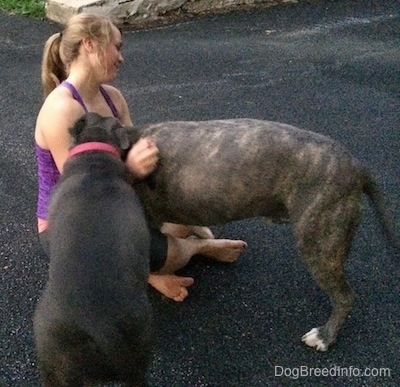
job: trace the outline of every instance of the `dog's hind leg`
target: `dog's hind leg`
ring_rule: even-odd
[[[325,208],[320,211],[309,213],[306,221],[294,223],[294,232],[297,239],[300,253],[304,262],[312,276],[319,286],[329,296],[332,306],[332,312],[325,325],[311,330],[301,338],[304,343],[321,351],[326,351],[331,344],[335,342],[338,332],[352,309],[355,299],[355,295],[345,277],[344,267],[354,234],[359,221],[360,211],[358,200],[349,197],[344,200],[340,199],[333,204],[329,203],[329,209]]]
[[[82,375],[77,373],[73,370],[72,372],[64,365],[50,371],[51,370],[45,368],[41,375],[43,382],[43,387],[84,387],[84,380]]]
[[[72,331],[57,325],[46,324],[40,326],[41,331],[35,330],[38,334],[39,362],[39,368],[44,387],[84,387],[84,375],[82,371],[82,365],[89,354],[85,345],[81,350],[74,342],[76,335],[70,333]],[[77,344],[79,345],[79,339]]]

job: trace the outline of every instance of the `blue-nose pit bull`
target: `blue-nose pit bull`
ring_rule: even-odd
[[[71,132],[75,147],[71,150],[70,157],[65,163],[63,173],[52,197],[49,214],[49,278],[34,315],[34,330],[39,369],[45,387],[78,387],[92,383],[114,381],[123,382],[130,386],[146,386],[146,372],[150,360],[152,344],[152,314],[147,295],[147,283],[149,272],[149,233],[141,205],[132,189],[131,178],[119,154],[131,145],[126,132],[114,119],[99,119],[98,114],[89,114],[80,119]]]

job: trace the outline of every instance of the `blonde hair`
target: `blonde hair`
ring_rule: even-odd
[[[85,13],[81,13],[72,17],[68,22],[62,32],[53,34],[46,42],[44,47],[41,73],[42,83],[45,99],[55,87],[68,77],[68,69],[70,65],[78,56],[81,43],[84,38],[90,38],[98,43],[99,50],[96,54],[100,65],[104,57],[105,50],[114,38],[114,29],[119,27],[107,16]]]

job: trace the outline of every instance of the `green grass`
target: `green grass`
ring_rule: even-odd
[[[45,17],[45,0],[0,0],[0,10],[13,14],[25,15],[37,18],[41,18]]]

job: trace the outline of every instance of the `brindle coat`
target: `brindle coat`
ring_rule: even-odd
[[[368,195],[388,236],[395,241],[378,187],[364,167],[341,145],[328,137],[281,123],[250,119],[230,119],[223,120],[192,122],[167,122],[147,125],[136,130],[136,135],[153,137],[160,151],[159,166],[153,175],[135,188],[148,214],[156,225],[166,221],[184,224],[211,226],[245,218],[261,216],[277,221],[287,220],[291,223],[299,252],[304,263],[315,280],[330,298],[334,310],[325,325],[314,329],[304,335],[302,340],[308,345],[324,352],[335,341],[339,330],[354,305],[355,295],[345,277],[344,266],[354,234],[360,222],[362,195]]]

